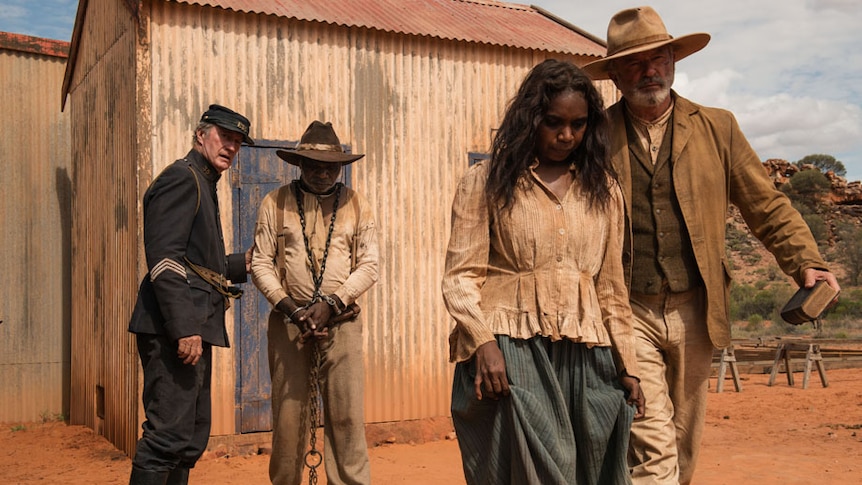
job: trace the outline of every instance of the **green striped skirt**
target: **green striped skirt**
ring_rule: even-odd
[[[634,409],[625,402],[625,393],[618,380],[611,349],[607,347],[592,347],[566,340],[552,342],[546,337],[535,337],[527,340],[498,335],[496,339],[505,359],[511,394],[499,400],[477,400],[474,393],[475,359],[455,365],[451,411],[460,448],[467,485],[565,485],[614,485],[631,483],[626,458],[629,435]]]

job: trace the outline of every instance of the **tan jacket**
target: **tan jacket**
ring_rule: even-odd
[[[782,270],[801,284],[803,271],[809,268],[827,269],[808,226],[784,194],[777,190],[758,157],[742,133],[733,115],[726,110],[700,106],[674,93],[673,130],[671,161],[674,187],[691,240],[698,268],[705,284],[707,299],[706,318],[711,341],[718,349],[730,345],[729,292],[731,278],[725,251],[725,230],[729,203],[736,205],[753,233],[775,257]],[[626,226],[630,229],[632,183],[630,157],[625,124],[625,109],[622,100],[608,109],[611,126],[611,156],[622,186],[626,207]],[[631,273],[631,252],[627,243],[623,262]]]

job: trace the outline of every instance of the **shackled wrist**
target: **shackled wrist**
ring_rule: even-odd
[[[333,296],[329,295],[321,295],[321,299],[328,305],[332,308],[333,313],[337,316],[344,312],[340,307],[337,301]]]
[[[295,323],[294,318],[295,315],[300,311],[305,309],[305,307],[303,306],[297,306],[295,310],[288,315],[288,318],[290,321]]]
[[[299,307],[296,303],[291,297],[287,296],[282,299],[275,305],[275,309],[286,315],[288,315],[292,312]]]

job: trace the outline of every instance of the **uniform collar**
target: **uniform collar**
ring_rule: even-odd
[[[202,154],[192,148],[186,157],[186,158],[206,179],[212,182],[216,182],[220,179],[221,175],[217,170],[215,170]]]

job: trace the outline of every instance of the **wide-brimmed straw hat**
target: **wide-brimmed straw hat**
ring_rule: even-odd
[[[299,166],[302,159],[308,159],[320,162],[348,164],[362,158],[365,154],[351,154],[345,153],[339,140],[330,122],[313,121],[307,128],[295,150],[277,150],[276,154],[282,159],[290,164]]]
[[[643,6],[620,11],[612,17],[607,30],[607,56],[583,66],[583,70],[594,79],[609,79],[607,69],[610,61],[629,55],[646,51],[670,44],[674,50],[674,60],[677,61],[704,48],[710,40],[710,35],[706,33],[694,33],[674,38],[667,31],[663,22],[655,10],[648,6]]]

